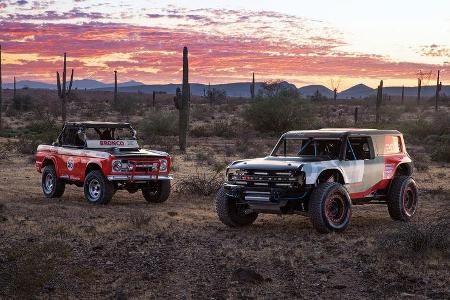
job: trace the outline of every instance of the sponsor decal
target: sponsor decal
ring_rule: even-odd
[[[400,139],[400,137],[398,136],[392,136],[386,135],[385,137],[385,141],[384,154],[396,154],[401,152]]]
[[[71,171],[74,169],[74,162],[73,158],[70,157],[67,162],[66,164],[67,166],[67,168],[70,172]]]
[[[97,148],[112,148],[116,147],[121,148],[138,148],[138,144],[136,140],[89,140],[86,142],[88,148],[96,149]]]
[[[395,170],[395,164],[391,163],[386,163],[385,166],[383,175],[383,179],[388,179],[392,177]]]

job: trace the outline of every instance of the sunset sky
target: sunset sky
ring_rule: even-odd
[[[0,41],[3,51],[3,80],[10,83],[13,77],[55,83],[55,71],[62,68],[62,53],[67,50],[70,68],[74,68],[76,79],[88,78],[108,82],[113,82],[114,70],[118,70],[120,81],[134,80],[146,83],[177,83],[181,81],[181,55],[183,46],[188,46],[190,54],[191,82],[206,83],[220,83],[249,81],[254,71],[258,81],[274,79],[286,80],[297,85],[323,84],[331,88],[331,81],[340,82],[340,90],[361,82],[374,86],[383,78],[386,85],[416,85],[418,70],[433,71],[429,84],[434,84],[437,69],[441,69],[444,84],[450,83],[450,1],[391,1],[336,1],[268,1],[264,0],[230,1],[109,1],[85,0],[68,1],[0,0]]]

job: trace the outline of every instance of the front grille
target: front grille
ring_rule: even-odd
[[[228,176],[228,181],[235,184],[240,185],[252,187],[293,187],[298,186],[299,182],[299,175],[294,173],[290,171],[259,171],[245,170],[241,170],[236,173],[230,173]]]

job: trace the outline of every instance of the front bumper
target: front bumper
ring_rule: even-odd
[[[170,180],[174,179],[173,178],[172,176],[162,175],[108,175],[107,178],[110,181],[124,181],[135,182],[140,181],[138,182],[147,181]]]
[[[243,186],[226,183],[224,185],[225,194],[230,197],[235,198],[249,205],[251,209],[259,212],[280,213],[286,212],[289,205],[293,206],[298,210],[305,211],[304,201],[310,193],[309,189],[302,191],[291,191],[281,188],[248,188]]]

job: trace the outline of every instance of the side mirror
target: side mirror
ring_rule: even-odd
[[[52,146],[59,146],[59,142],[56,141],[52,143]]]

